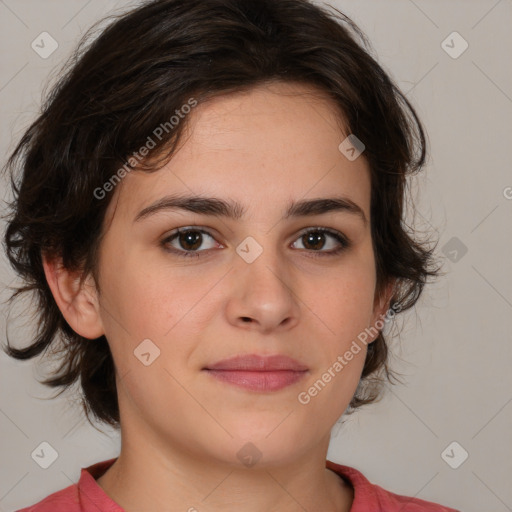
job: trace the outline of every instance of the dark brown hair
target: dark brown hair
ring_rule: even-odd
[[[5,165],[10,174],[13,196],[4,241],[9,262],[25,284],[12,293],[9,303],[22,292],[32,291],[37,295],[37,338],[25,348],[3,347],[10,356],[26,360],[52,349],[52,356],[59,356],[59,368],[43,383],[64,389],[79,381],[86,415],[115,426],[120,426],[113,359],[104,335],[93,342],[75,333],[63,318],[47,283],[42,264],[42,254],[61,257],[64,267],[94,276],[99,289],[97,255],[104,227],[105,212],[113,194],[98,193],[120,168],[154,172],[171,157],[187,121],[187,115],[171,128],[168,120],[193,98],[199,103],[213,97],[245,90],[269,81],[284,81],[316,86],[329,96],[343,114],[343,125],[366,145],[364,155],[371,169],[371,226],[379,294],[393,277],[397,280],[391,302],[403,311],[415,305],[429,276],[435,276],[439,269],[431,268],[434,253],[408,233],[403,222],[407,176],[421,169],[426,159],[426,136],[414,108],[371,54],[369,43],[358,27],[338,10],[319,7],[305,0],[153,0],[117,17],[94,39],[95,26],[84,36],[44,102],[40,115],[26,131]],[[394,374],[388,367],[388,348],[382,332],[369,346],[360,384],[349,406],[350,411],[379,398],[378,376],[384,373],[390,382]],[[152,135],[154,159],[137,162],[133,157],[148,140]],[[154,136],[155,128],[165,126],[160,136]]]

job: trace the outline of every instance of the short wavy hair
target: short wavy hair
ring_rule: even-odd
[[[113,358],[105,335],[92,342],[74,332],[61,314],[45,278],[41,256],[60,257],[65,268],[82,271],[82,278],[92,274],[99,289],[97,257],[102,236],[105,213],[112,196],[103,186],[120,169],[154,173],[170,160],[187,122],[187,117],[172,127],[168,120],[193,97],[199,103],[216,96],[247,90],[265,82],[278,81],[305,84],[321,89],[339,108],[344,126],[366,145],[364,153],[371,171],[371,229],[377,277],[376,293],[380,293],[391,280],[396,281],[391,302],[402,311],[414,306],[429,276],[435,276],[439,269],[433,267],[433,250],[407,232],[404,221],[406,178],[423,167],[427,152],[425,131],[412,105],[373,56],[369,41],[354,22],[335,8],[320,7],[306,0],[153,0],[97,23],[84,36],[43,102],[40,114],[24,133],[3,169],[9,174],[14,200],[10,202],[4,243],[9,262],[23,282],[9,297],[9,304],[21,293],[33,291],[37,300],[37,338],[24,348],[2,347],[12,357],[25,360],[48,352],[60,362],[43,383],[64,390],[77,382],[86,416],[119,428],[120,422]],[[348,407],[349,412],[380,398],[384,376],[391,382],[394,375],[388,365],[388,346],[381,330],[375,341],[369,345],[359,385]],[[138,162],[131,156],[141,148],[158,126],[165,126],[153,140],[152,156]],[[106,20],[110,22],[100,30],[99,25]]]

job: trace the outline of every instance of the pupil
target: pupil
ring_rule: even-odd
[[[200,245],[201,235],[197,232],[189,231],[184,234],[182,234],[182,237],[180,241],[184,241],[184,244],[189,246],[192,245],[192,247],[186,247],[184,248],[191,249],[195,249],[199,247]],[[194,240],[196,241],[194,244]]]
[[[321,244],[321,237],[323,237],[323,234],[319,233],[315,234],[314,233],[310,233],[306,235],[305,235],[308,241],[308,245],[311,242],[315,247],[313,248],[322,248],[323,244],[322,242]],[[319,243],[321,247],[316,247]],[[316,242],[315,244],[315,240],[316,238]]]

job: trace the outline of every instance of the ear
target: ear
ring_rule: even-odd
[[[93,280],[90,276],[80,285],[81,272],[72,272],[63,267],[61,258],[54,258],[50,259],[43,255],[43,267],[47,281],[57,305],[70,327],[78,334],[89,339],[96,339],[104,334],[97,292]]]
[[[372,334],[375,329],[380,332],[383,329],[379,327],[385,318],[386,313],[389,309],[392,296],[395,290],[396,278],[390,281],[382,291],[380,294],[376,294],[374,302],[371,326],[370,324]],[[379,333],[377,333],[372,335],[368,343],[372,343],[378,337]]]

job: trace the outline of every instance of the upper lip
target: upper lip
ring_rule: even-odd
[[[249,354],[247,355],[238,355],[234,357],[222,360],[208,366],[204,369],[215,370],[235,370],[258,371],[277,371],[281,370],[296,371],[305,371],[309,368],[292,358],[282,355],[262,356],[255,354]]]

